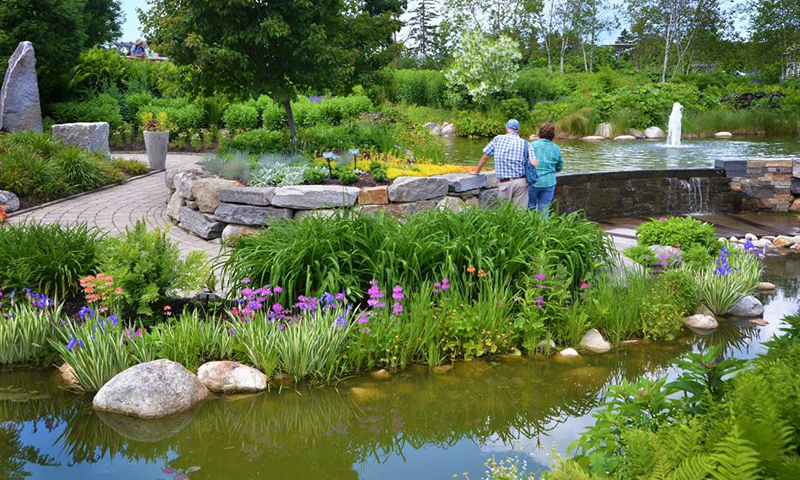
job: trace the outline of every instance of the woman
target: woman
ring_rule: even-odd
[[[538,160],[538,180],[534,186],[528,186],[528,208],[532,210],[537,209],[547,217],[549,216],[548,209],[553,199],[556,183],[556,174],[562,170],[563,162],[560,147],[553,142],[555,135],[555,126],[549,122],[540,126],[538,134],[539,140],[531,142],[533,152]]]

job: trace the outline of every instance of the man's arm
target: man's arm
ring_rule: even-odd
[[[481,158],[477,167],[473,172],[470,172],[474,175],[475,175],[479,174],[482,169],[485,165],[490,157],[488,154],[484,154]]]

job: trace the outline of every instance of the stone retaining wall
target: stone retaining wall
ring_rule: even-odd
[[[588,218],[598,220],[603,218],[668,214],[706,213],[735,211],[737,202],[736,195],[730,188],[730,181],[723,170],[713,169],[678,169],[674,170],[642,170],[559,175],[555,198],[561,212],[583,210]]]
[[[400,177],[390,185],[365,188],[325,185],[303,185],[283,187],[244,187],[234,181],[219,178],[194,165],[166,171],[166,184],[169,190],[167,215],[183,228],[207,240],[250,231],[277,219],[289,218],[300,219],[310,215],[323,216],[331,215],[339,208],[350,208],[369,213],[385,212],[400,219],[424,210],[446,208],[457,211],[468,206],[485,206],[497,197],[498,181],[492,171],[475,176],[467,174],[452,174],[433,177]]]
[[[742,210],[766,210],[782,212],[793,211],[800,211],[800,158],[776,159],[722,160],[717,162],[717,166],[724,169],[727,175],[731,180],[731,189],[740,194]]]
[[[350,208],[369,213],[384,212],[401,219],[419,211],[446,208],[457,211],[468,206],[488,207],[498,196],[498,181],[492,171],[480,175],[454,174],[431,177],[400,177],[389,186],[362,188],[325,185],[305,185],[285,187],[244,187],[234,181],[219,178],[194,165],[166,171],[166,182],[169,192],[168,216],[181,226],[207,240],[250,231],[279,218],[299,219],[313,215],[322,216],[331,215],[339,208]],[[800,211],[800,159],[753,159],[718,162],[717,168],[602,172],[559,175],[555,199],[561,212],[584,211],[588,218],[596,220],[614,217],[699,213],[732,213],[744,210]]]

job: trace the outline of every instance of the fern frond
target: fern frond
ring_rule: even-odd
[[[679,465],[667,478],[669,480],[701,480],[706,479],[709,474],[716,468],[716,463],[712,454],[703,453],[695,455],[684,460]]]
[[[758,454],[752,443],[742,438],[738,425],[734,424],[729,435],[714,447],[713,459],[717,466],[711,473],[711,478],[719,480],[746,480],[759,478],[760,471]]]

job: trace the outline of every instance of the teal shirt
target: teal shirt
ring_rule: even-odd
[[[560,147],[551,141],[546,139],[542,139],[531,142],[531,146],[535,155],[539,162],[537,169],[538,175],[538,180],[535,187],[541,188],[555,186],[557,182],[556,179],[556,174],[562,170],[563,166],[563,162]]]

